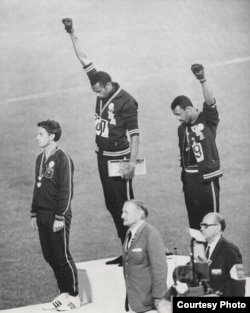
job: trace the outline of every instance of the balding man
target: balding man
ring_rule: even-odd
[[[224,238],[222,234],[226,226],[225,220],[221,214],[217,213],[207,213],[204,217],[200,225],[200,230],[207,242],[207,246],[205,252],[209,264],[210,280],[210,285],[213,290],[224,297],[243,297],[245,294],[245,286],[246,282],[243,264],[242,263],[242,257],[238,247]]]
[[[148,224],[145,220],[148,215],[148,211],[143,202],[139,200],[129,200],[124,203],[122,217],[124,225],[129,227],[123,247],[123,264],[124,276],[126,284],[127,299],[126,304],[126,310],[132,312],[154,312],[157,307],[162,305],[161,300],[166,290],[167,269],[166,256],[166,249],[162,238],[160,234],[152,225]]]

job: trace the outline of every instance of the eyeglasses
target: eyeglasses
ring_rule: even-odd
[[[212,224],[200,223],[200,228],[204,227],[206,229],[211,226],[215,226],[219,224]]]

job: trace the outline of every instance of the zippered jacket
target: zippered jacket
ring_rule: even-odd
[[[98,97],[96,101],[95,116],[96,142],[96,152],[101,155],[108,157],[114,158],[127,156],[130,152],[129,140],[128,139],[127,134],[130,136],[139,135],[138,118],[138,103],[131,95],[120,87],[119,83],[113,83],[114,91],[107,99],[102,99]],[[84,69],[90,80],[97,71],[91,62]]]
[[[73,195],[73,177],[74,167],[71,158],[60,148],[58,148],[55,153],[45,160],[44,152],[37,157],[36,163],[35,178],[35,184],[34,188],[31,212],[31,217],[36,217],[37,212],[44,212],[54,214],[56,220],[63,220],[63,216],[67,213],[71,214],[71,202]]]
[[[199,174],[202,181],[210,181],[222,176],[222,172],[220,168],[220,159],[215,140],[216,138],[217,127],[219,122],[219,116],[216,105],[210,106],[204,102],[203,109],[199,114],[195,122],[191,124],[186,124],[182,123],[178,128],[179,145],[180,151],[180,156],[181,166],[184,172],[188,164],[185,164],[184,156],[185,150],[187,147],[187,140],[191,148],[195,157]]]

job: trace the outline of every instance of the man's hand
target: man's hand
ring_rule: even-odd
[[[129,180],[133,178],[135,174],[135,165],[133,165],[129,163],[128,164],[128,165],[124,170],[122,174],[122,177],[125,179]]]
[[[158,313],[170,313],[172,312],[171,303],[170,301],[163,299],[162,299],[157,303],[159,304],[155,305]]]
[[[62,18],[62,23],[65,25],[65,29],[68,33],[72,34],[74,32],[73,25],[73,20],[70,18],[64,18],[63,20]]]
[[[55,220],[53,226],[53,232],[57,232],[63,229],[64,227],[64,221],[61,221]]]
[[[201,81],[204,80],[205,80],[204,68],[202,64],[193,64],[191,67],[191,69],[196,78]]]
[[[32,217],[31,220],[31,226],[35,229],[37,230],[38,229],[37,222],[37,218],[36,217]]]
[[[157,298],[154,299],[154,304],[156,308],[157,308],[161,300],[159,297],[159,299]]]

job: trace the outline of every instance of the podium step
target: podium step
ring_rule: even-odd
[[[115,265],[105,265],[106,261],[112,260],[113,258],[108,259],[103,259],[77,263],[76,265],[78,270],[79,278],[79,292],[82,302],[81,308],[74,309],[74,312],[93,313],[125,313],[124,302],[125,304],[125,286],[122,267]],[[190,256],[176,256],[167,256],[168,271],[167,284],[169,286],[173,285],[172,272],[176,266],[185,264],[190,260]],[[41,313],[50,312],[42,309],[43,303],[29,306],[3,310],[0,312],[7,313]],[[250,277],[247,277],[246,296],[250,296]]]

